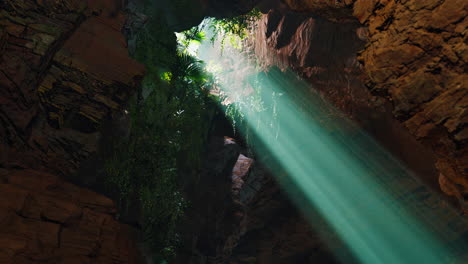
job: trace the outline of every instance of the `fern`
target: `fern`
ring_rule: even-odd
[[[189,203],[185,198],[178,182],[179,178],[196,177],[183,173],[200,171],[202,151],[205,145],[210,122],[211,113],[214,109],[205,87],[210,78],[203,70],[202,62],[186,53],[178,51],[176,37],[157,15],[155,19],[149,22],[137,37],[137,46],[136,59],[145,64],[147,72],[142,85],[151,89],[148,95],[142,100],[133,99],[129,109],[131,120],[131,132],[129,138],[122,139],[115,147],[112,155],[105,163],[106,183],[109,190],[116,190],[120,196],[119,203],[122,212],[131,207],[141,208],[142,229],[145,240],[158,257],[169,261],[175,253],[179,242],[178,226]],[[196,33],[193,38],[201,39],[200,34]]]

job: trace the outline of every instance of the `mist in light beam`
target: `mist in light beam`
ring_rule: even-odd
[[[274,158],[275,166],[279,167],[287,173],[277,175],[276,179],[306,216],[311,212],[317,212],[332,228],[361,264],[392,264],[415,263],[433,264],[450,263],[468,263],[466,258],[462,259],[468,252],[465,240],[468,229],[467,221],[448,206],[434,193],[417,179],[399,161],[394,158],[375,141],[311,90],[309,85],[290,72],[272,71],[263,74],[242,50],[226,47],[221,50],[220,44],[202,43],[198,51],[198,57],[207,63],[222,90],[227,96],[229,102],[236,106],[245,105],[238,108],[246,123],[245,129],[249,129],[260,142],[257,152],[259,156],[270,155]],[[243,98],[257,92],[273,95],[263,101],[273,111],[262,111],[265,107],[260,104],[249,107]]]

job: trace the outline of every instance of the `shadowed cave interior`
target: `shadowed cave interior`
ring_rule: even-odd
[[[176,0],[3,0],[0,9],[0,263],[98,263],[199,264],[426,263],[468,263],[468,230],[466,198],[468,194],[467,117],[467,2],[462,0],[421,1],[417,0]]]

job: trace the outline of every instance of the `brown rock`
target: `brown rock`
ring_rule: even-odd
[[[139,255],[132,229],[114,220],[115,206],[110,199],[66,182],[60,177],[76,170],[80,163],[95,151],[99,135],[98,128],[101,122],[120,110],[135,88],[144,70],[142,66],[129,58],[124,37],[121,32],[125,17],[119,10],[118,1],[104,0],[95,1],[67,0],[58,1],[52,0],[20,0],[0,2],[0,110],[0,168],[0,190],[0,263],[138,263]]]
[[[466,163],[467,142],[466,137],[466,101],[467,81],[466,68],[467,56],[466,31],[468,8],[468,2],[461,0],[396,1],[390,0],[359,0],[336,4],[331,1],[294,0],[296,1],[284,1],[291,10],[318,15],[329,19],[329,11],[332,7],[343,10],[333,13],[335,19],[340,12],[349,12],[348,8],[352,8],[354,17],[368,28],[366,36],[368,44],[361,48],[359,60],[363,63],[363,69],[367,76],[367,86],[379,96],[383,96],[393,104],[394,115],[403,122],[412,134],[432,150],[438,158],[439,170],[445,177],[458,178],[457,182],[464,182],[468,179]],[[313,76],[317,66],[309,67],[308,76]],[[463,185],[462,194],[468,193],[467,186]],[[296,59],[302,61],[304,53]]]
[[[465,53],[466,44],[460,34],[464,34],[468,7],[466,1],[451,0],[439,1],[415,1],[391,1],[394,8],[384,8],[373,10],[369,1],[357,1],[354,6],[354,15],[370,28],[369,43],[363,51],[361,56],[365,70],[370,77],[372,89],[388,94],[394,106],[394,113],[404,121],[410,132],[433,150],[438,156],[439,171],[446,177],[459,178],[454,182],[465,182],[468,177],[465,163],[467,147],[462,128],[466,125],[465,110],[466,112],[467,82]],[[382,28],[382,17],[390,17],[392,22]],[[381,7],[385,5],[383,1],[372,1]],[[466,193],[468,186],[464,184],[461,193]]]
[[[0,14],[0,23],[9,34],[2,35],[0,66],[1,100],[0,111],[0,136],[4,139],[1,143],[0,166],[7,167],[35,168],[63,174],[67,174],[76,169],[79,163],[95,151],[98,137],[97,130],[102,120],[108,118],[120,108],[133,91],[137,81],[143,73],[143,67],[128,56],[125,39],[121,32],[125,18],[123,14],[116,11],[115,1],[89,1],[90,5],[87,9],[85,2],[73,0],[61,1],[43,1],[37,2],[26,0],[9,4]],[[104,13],[100,17],[89,16],[94,13]]]
[[[2,249],[0,253],[0,260],[4,260],[8,263],[31,263],[31,261],[49,261],[46,263],[67,263],[71,259],[77,258],[84,263],[113,263],[117,260],[121,263],[138,263],[138,252],[130,228],[117,222],[113,216],[113,203],[107,198],[87,190],[71,185],[52,175],[29,170],[7,171],[5,183],[0,185],[0,189],[6,199],[2,199],[0,205],[0,245]]]

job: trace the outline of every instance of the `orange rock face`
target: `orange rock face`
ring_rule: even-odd
[[[457,195],[465,211],[465,202],[462,197],[468,193],[468,172],[467,122],[466,109],[468,105],[468,77],[466,73],[466,65],[468,61],[466,40],[468,5],[467,1],[457,0],[433,1],[373,1],[361,1],[355,2],[355,14],[361,22],[367,24],[369,31],[369,44],[362,53],[361,57],[370,81],[369,85],[382,94],[393,104],[396,117],[405,125],[414,136],[434,150],[438,157],[437,166],[441,177],[447,178],[443,182],[450,185],[442,188],[457,189]],[[370,6],[364,10],[359,7],[365,3]]]
[[[367,28],[360,33],[362,38],[367,38],[367,44],[360,52],[359,60],[363,63],[363,70],[366,75],[366,84],[375,95],[386,99],[393,105],[393,114],[408,130],[415,138],[432,149],[437,159],[436,165],[440,173],[440,183],[445,183],[441,190],[453,190],[446,193],[455,196],[461,201],[462,209],[466,207],[464,197],[468,192],[468,152],[467,141],[468,137],[466,108],[468,104],[468,92],[466,66],[468,59],[466,35],[468,23],[468,2],[461,0],[424,1],[364,0],[334,1],[324,0],[285,0],[286,5],[293,11],[322,16],[332,21],[345,22],[353,17]]]
[[[120,110],[135,88],[144,71],[143,66],[129,58],[124,37],[120,31],[126,18],[118,11],[118,1],[44,0],[40,1],[24,0],[6,1],[0,2],[0,192],[2,196],[0,203],[0,263],[137,263],[138,252],[129,227],[114,220],[115,209],[112,201],[91,191],[68,184],[55,175],[68,175],[77,169],[80,163],[96,150],[99,134],[98,129],[101,122]]]

